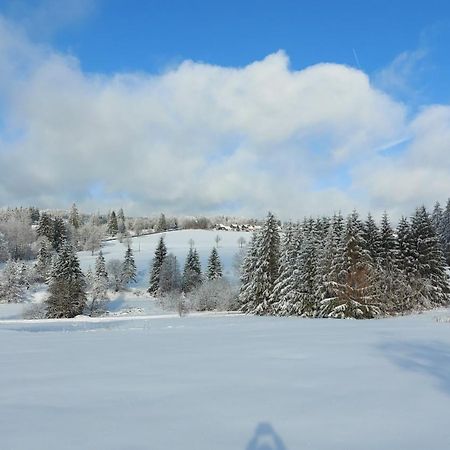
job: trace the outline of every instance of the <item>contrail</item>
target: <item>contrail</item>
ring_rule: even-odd
[[[356,51],[353,47],[352,49],[353,53],[357,66],[360,69],[358,70],[362,70]]]

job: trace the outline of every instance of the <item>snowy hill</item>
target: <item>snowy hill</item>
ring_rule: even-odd
[[[207,260],[212,249],[216,244],[215,240],[216,236],[220,237],[218,252],[224,268],[224,275],[232,279],[234,275],[232,269],[232,259],[239,249],[238,239],[242,237],[248,242],[251,237],[251,233],[247,232],[196,230],[181,230],[164,233],[167,250],[175,255],[182,269],[187,254],[190,246],[190,240],[194,240],[194,246],[198,250],[201,260],[203,271],[206,267]],[[131,240],[132,247],[138,271],[138,281],[136,287],[147,288],[149,281],[149,268],[161,233],[136,237]],[[123,260],[126,246],[115,240],[103,242],[102,250],[106,261],[113,259]],[[82,269],[86,271],[89,267],[94,268],[96,255],[92,256],[90,252],[78,252]]]

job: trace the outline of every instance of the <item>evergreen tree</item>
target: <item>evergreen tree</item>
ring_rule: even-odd
[[[60,251],[51,271],[49,286],[49,296],[46,302],[47,306],[47,316],[50,318],[70,318],[83,313],[84,308],[86,304],[85,284],[84,277],[80,268],[78,259],[71,245],[65,242],[61,247]]]
[[[379,261],[382,267],[387,268],[391,271],[394,266],[396,261],[396,244],[394,232],[391,226],[387,213],[385,212],[382,217],[380,231]]]
[[[273,312],[272,303],[272,295],[275,282],[279,274],[280,240],[279,222],[270,211],[256,241],[257,243],[254,265],[254,271],[251,275],[248,285],[244,287],[240,294],[240,301],[243,311],[258,314],[269,314]]]
[[[187,293],[198,287],[202,282],[202,277],[201,266],[199,256],[197,250],[192,247],[189,250],[185,263],[183,273],[182,282],[182,286],[183,292]]]
[[[120,208],[118,212],[117,217],[118,232],[121,236],[122,235],[126,233],[126,225],[124,213],[122,208]]]
[[[53,222],[53,229],[52,244],[54,249],[58,252],[63,245],[67,240],[67,230],[63,220],[61,217],[56,217]]]
[[[377,262],[380,255],[380,250],[381,240],[380,231],[371,214],[369,212],[367,219],[364,224],[364,239],[366,243],[366,247],[373,261]]]
[[[449,290],[448,281],[448,277],[445,271],[445,260],[434,228],[430,217],[423,206],[416,210],[415,214],[412,219],[411,228],[414,244],[413,252],[415,253],[415,270],[416,276],[421,278],[423,285],[423,298],[426,307],[428,304],[442,305],[448,303],[448,296]]]
[[[274,314],[279,315],[292,315],[298,301],[296,295],[298,290],[296,280],[298,280],[297,259],[301,243],[301,234],[300,227],[289,224],[286,228],[283,236],[281,240],[280,261],[279,272],[273,289],[271,302]]]
[[[176,257],[171,253],[169,253],[164,260],[161,267],[160,273],[159,290],[159,294],[163,295],[172,292],[181,290],[181,275],[178,262]]]
[[[167,231],[167,222],[164,214],[162,213],[160,216],[160,217],[156,226],[156,231],[158,232],[162,232]]]
[[[7,261],[10,257],[8,242],[5,236],[1,231],[0,233],[0,263],[3,262]]]
[[[447,265],[450,265],[450,197],[447,202],[446,207],[443,213],[442,221],[441,238],[442,242],[443,252]]]
[[[26,267],[22,262],[9,260],[5,265],[3,269],[0,273],[0,300],[10,303],[18,303],[24,301],[26,296],[26,290],[29,288],[28,275]]]
[[[376,290],[373,262],[367,249],[363,234],[363,228],[357,213],[353,212],[348,218],[333,262],[332,273],[337,275],[331,286],[334,295],[322,301],[319,315],[323,317],[344,318],[371,318],[380,314],[381,310],[375,294]]]
[[[212,280],[217,279],[222,277],[222,266],[218,252],[216,248],[217,247],[213,247],[210,256],[208,260],[207,275],[207,279]]]
[[[71,210],[69,214],[69,218],[68,221],[70,225],[76,229],[78,229],[79,228],[81,224],[79,214],[77,207],[75,203],[72,204]]]
[[[110,215],[109,218],[107,226],[107,232],[112,236],[116,236],[118,232],[118,226],[117,217],[115,211],[113,210]]]
[[[91,295],[92,299],[90,307],[90,311],[91,315],[92,315],[102,301],[107,300],[108,278],[108,274],[106,268],[106,264],[105,259],[101,250],[100,250],[96,259],[95,266],[95,270],[94,274],[90,274],[86,277],[90,282],[92,290]]]
[[[53,221],[51,217],[46,213],[42,213],[39,220],[38,225],[36,229],[37,234],[41,237],[45,237],[51,242],[53,242]]]
[[[126,251],[122,269],[122,282],[124,286],[132,282],[136,283],[136,267],[134,259],[132,250],[129,245]]]
[[[158,293],[160,280],[160,275],[161,267],[167,254],[167,249],[164,240],[164,236],[161,236],[157,247],[156,248],[153,260],[152,265],[150,280],[150,285],[148,291],[150,294],[155,295]]]
[[[44,237],[41,241],[36,263],[34,267],[35,271],[38,276],[42,281],[46,281],[49,277],[52,264],[52,251],[50,242]]]

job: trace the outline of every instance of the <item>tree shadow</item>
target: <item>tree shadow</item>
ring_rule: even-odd
[[[384,343],[378,347],[390,361],[405,370],[427,375],[433,378],[437,383],[438,388],[450,396],[450,345],[439,341],[433,341],[425,343],[421,342],[400,342]]]
[[[264,422],[260,422],[256,428],[253,436],[247,445],[246,450],[287,450],[283,442],[278,434],[274,430],[271,424]]]

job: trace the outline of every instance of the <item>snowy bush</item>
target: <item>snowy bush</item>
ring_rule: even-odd
[[[224,277],[212,280],[206,280],[196,289],[189,294],[189,299],[193,309],[199,311],[210,311],[214,310],[223,311],[238,310],[238,304],[237,300],[238,294],[237,289],[232,286]]]
[[[35,303],[37,304],[32,304],[24,309],[23,316],[23,318],[28,320],[37,319],[45,319],[47,316],[47,308],[45,303]]]

